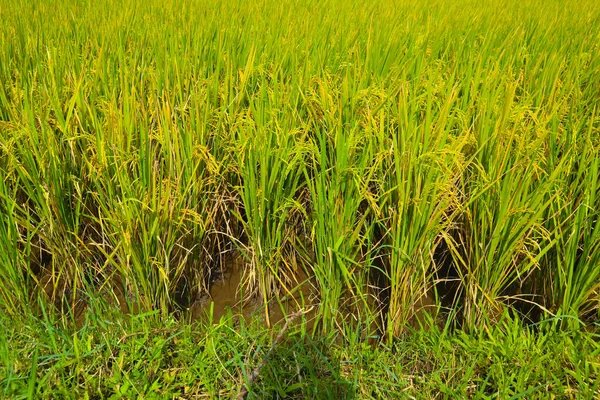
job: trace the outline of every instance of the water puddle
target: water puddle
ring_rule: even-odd
[[[288,293],[277,299],[272,299],[266,308],[260,298],[253,299],[244,301],[244,296],[240,289],[243,277],[243,260],[237,259],[224,270],[222,278],[213,283],[208,295],[202,297],[193,303],[189,310],[191,320],[197,320],[207,323],[218,323],[222,317],[227,316],[229,312],[236,318],[244,318],[247,322],[258,320],[265,326],[273,325],[285,320],[285,317],[301,310],[306,311],[305,317],[312,319],[310,309],[311,287],[305,273],[299,270],[294,277],[295,283]],[[266,310],[268,308],[268,322]]]

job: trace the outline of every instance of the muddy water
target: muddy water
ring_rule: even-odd
[[[259,298],[244,301],[244,296],[240,289],[243,276],[243,264],[241,260],[235,260],[223,273],[223,277],[212,285],[208,296],[204,296],[192,304],[189,311],[192,320],[197,320],[208,323],[212,320],[213,323],[218,323],[221,318],[231,313],[236,319],[241,317],[248,321],[259,321],[266,326],[276,324],[284,320],[286,316],[301,310],[307,311],[306,316],[309,321],[309,326],[314,313],[310,312],[311,287],[306,275],[303,271],[299,270],[294,278],[294,284],[287,294],[282,296],[279,300],[275,299],[271,300],[266,308]],[[268,309],[268,322],[267,314]]]

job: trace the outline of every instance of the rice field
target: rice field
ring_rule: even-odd
[[[424,319],[473,332],[491,326],[508,314],[531,324],[551,318],[561,330],[589,326],[600,321],[600,4],[589,0],[578,2],[511,0],[505,2],[460,0],[351,2],[339,0],[234,1],[158,0],[35,1],[0,1],[0,309],[6,316],[56,314],[67,324],[100,306],[185,319],[199,302],[210,300],[210,290],[233,264],[239,265],[238,299],[255,307],[268,327],[283,299],[294,299],[294,309],[307,310],[312,335],[372,329],[389,343]]]
[[[50,1],[0,0],[0,338],[0,396],[15,398],[175,398],[220,397],[291,398],[491,398],[592,398],[600,393],[599,329],[600,313],[600,3],[524,0],[393,1],[299,0],[201,0]],[[272,326],[299,314],[299,323],[273,340]]]

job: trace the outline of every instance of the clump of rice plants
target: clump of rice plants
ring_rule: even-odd
[[[431,4],[377,0],[366,5],[338,0],[242,3],[231,1],[128,0],[118,6],[105,0],[77,3],[63,1],[0,1],[0,222],[0,309],[9,315],[32,313],[80,314],[100,300],[123,311],[185,314],[192,304],[206,297],[230,259],[242,259],[244,301],[263,308],[267,325],[277,300],[293,294],[301,276],[312,289],[303,306],[315,305],[314,333],[351,332],[366,338],[373,326],[392,341],[421,319],[425,302],[432,321],[455,324],[476,331],[513,311],[532,319],[565,315],[584,323],[598,321],[600,305],[600,166],[600,91],[600,7],[590,0],[568,5],[548,2],[541,11],[533,1],[441,1]]]

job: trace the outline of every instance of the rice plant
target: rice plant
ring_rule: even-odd
[[[100,299],[123,311],[152,311],[180,315],[209,294],[211,286],[232,258],[244,259],[240,289],[246,302],[263,308],[267,324],[276,301],[295,292],[301,274],[312,289],[308,303],[316,305],[314,333],[361,329],[374,321],[390,339],[402,334],[418,318],[426,298],[431,314],[476,330],[498,320],[510,310],[538,318],[567,315],[585,322],[597,321],[599,307],[599,193],[600,7],[590,0],[572,4],[511,0],[501,6],[493,1],[432,2],[376,0],[367,5],[339,0],[241,3],[237,1],[127,0],[117,8],[109,1],[75,2],[63,1],[0,1],[0,309],[12,315],[23,312],[69,314]],[[452,294],[441,282],[452,281]]]

